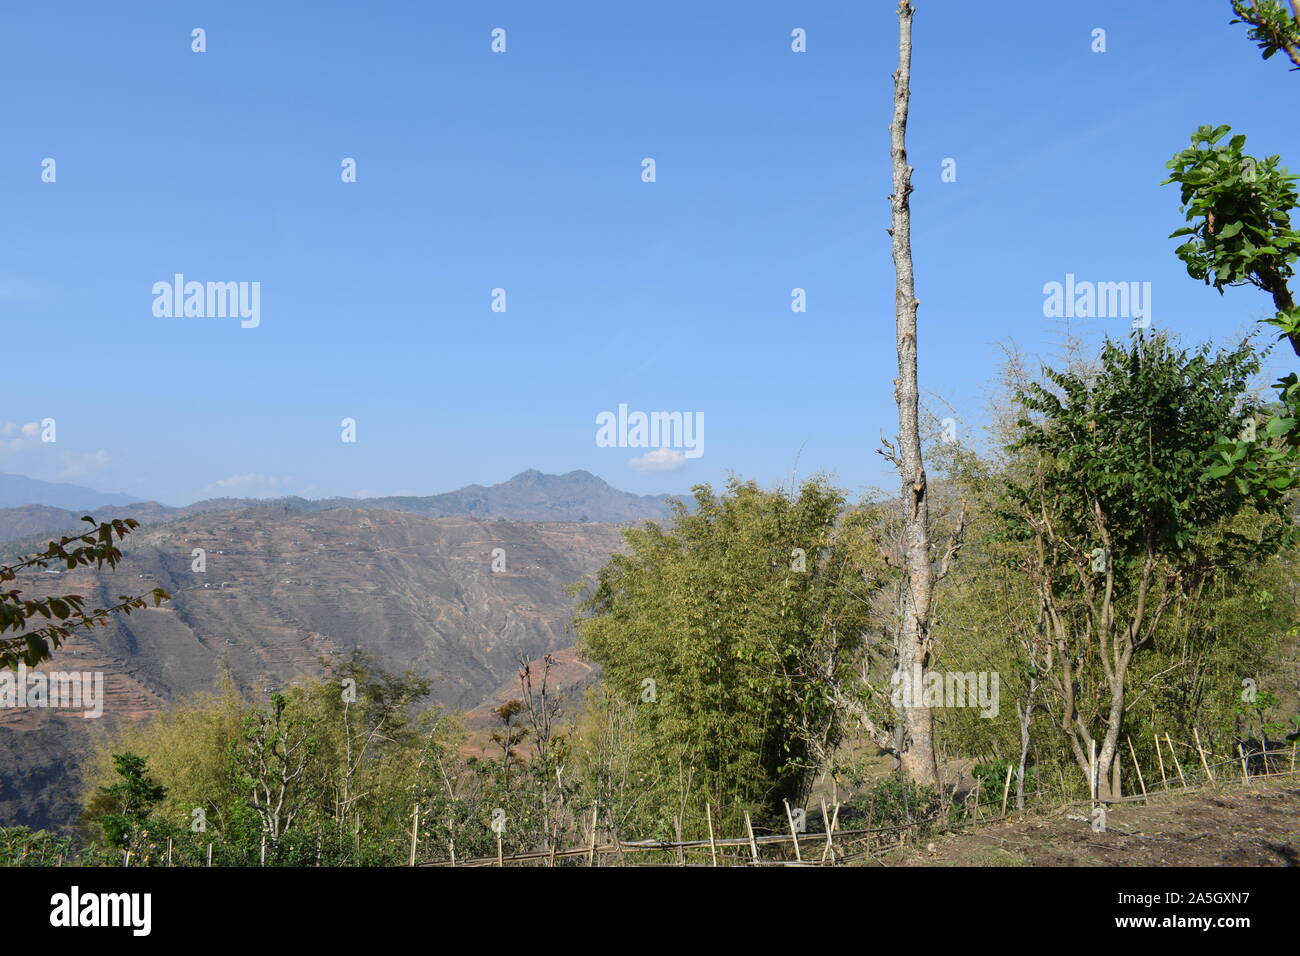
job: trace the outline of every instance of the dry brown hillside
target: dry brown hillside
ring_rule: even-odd
[[[301,674],[319,673],[319,657],[360,647],[391,669],[412,668],[434,678],[433,701],[458,709],[470,709],[488,699],[514,678],[520,652],[532,659],[570,646],[572,606],[565,586],[594,574],[621,542],[619,527],[610,524],[488,521],[465,517],[431,518],[402,512],[340,508],[317,513],[267,506],[232,512],[199,514],[137,530],[124,544],[125,559],[114,572],[25,573],[16,585],[34,593],[81,593],[91,602],[109,602],[119,595],[163,587],[174,596],[165,606],[116,618],[110,626],[84,635],[56,653],[53,670],[104,670],[108,700],[102,721],[28,710],[0,712],[0,824],[46,825],[70,820],[77,800],[76,768],[90,735],[121,719],[139,719],[171,699],[210,688],[220,659],[227,656],[237,681],[252,695],[280,686]],[[207,572],[190,571],[194,548],[206,550]],[[505,571],[492,571],[492,551],[504,549]]]

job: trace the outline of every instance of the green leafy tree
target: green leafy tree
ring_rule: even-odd
[[[1300,253],[1300,233],[1292,228],[1291,213],[1298,199],[1294,182],[1298,177],[1289,173],[1276,154],[1260,160],[1243,152],[1247,137],[1239,134],[1222,143],[1231,128],[1225,125],[1214,128],[1202,125],[1192,136],[1192,146],[1178,153],[1166,164],[1172,173],[1163,183],[1180,183],[1182,210],[1189,225],[1176,230],[1170,237],[1190,237],[1175,250],[1192,277],[1211,285],[1222,294],[1227,286],[1250,284],[1270,294],[1278,313],[1270,322],[1281,327],[1296,353],[1300,355],[1300,322],[1288,283],[1294,273],[1294,264]]]
[[[1247,137],[1238,134],[1223,142],[1231,127],[1200,127],[1192,136],[1192,146],[1176,154],[1167,165],[1172,171],[1165,183],[1180,183],[1183,212],[1189,225],[1175,231],[1171,237],[1189,237],[1176,251],[1192,276],[1222,291],[1229,285],[1252,285],[1270,294],[1277,313],[1266,321],[1278,327],[1295,352],[1300,355],[1300,308],[1296,308],[1289,285],[1300,250],[1300,233],[1292,228],[1291,214],[1300,199],[1293,184],[1298,177],[1289,173],[1276,155],[1260,160],[1243,152]],[[1300,452],[1300,377],[1292,372],[1275,383],[1279,407],[1269,416],[1244,416],[1215,437],[1209,476],[1234,484],[1238,491],[1266,501],[1288,493],[1296,483]]]
[[[744,806],[774,818],[783,814],[783,799],[796,805],[840,738],[844,712],[837,702],[854,679],[853,663],[869,618],[867,595],[873,584],[862,580],[839,522],[844,499],[822,481],[806,482],[797,495],[760,490],[756,484],[733,479],[720,497],[706,485],[696,486],[694,511],[677,504],[670,528],[650,524],[624,532],[629,553],[614,556],[602,570],[577,623],[585,653],[602,665],[610,691],[640,711],[655,767],[645,770],[677,797],[676,816],[695,793],[735,820]]]
[[[1205,476],[1209,439],[1241,416],[1250,377],[1258,370],[1258,358],[1247,344],[1211,355],[1207,346],[1191,352],[1174,348],[1165,337],[1135,334],[1129,344],[1106,340],[1097,372],[1043,370],[1043,380],[1018,389],[1017,400],[1024,412],[1012,450],[1024,457],[1023,477],[1010,483],[1005,517],[1010,534],[1027,544],[1023,566],[1038,594],[1054,661],[1051,678],[1059,708],[1058,722],[1085,777],[1096,745],[1099,791],[1118,795],[1120,788],[1118,749],[1127,709],[1130,677],[1143,655],[1150,653],[1169,613],[1189,615],[1195,599],[1218,574],[1240,573],[1285,544],[1290,530],[1277,507],[1270,521],[1255,524],[1251,535],[1229,526],[1248,507],[1249,496],[1211,482]]]
[[[135,834],[143,828],[152,811],[167,795],[166,787],[156,782],[148,773],[148,758],[128,752],[114,755],[113,759],[116,771],[122,781],[101,789],[101,793],[111,809],[98,818],[110,845],[120,848],[126,848]]]
[[[947,752],[970,756],[998,769],[995,803],[1000,801],[1007,762],[1017,769],[1012,784],[1018,807],[1042,786],[1056,791],[1060,783],[1081,796],[1088,791],[1068,739],[1059,726],[1063,708],[1055,634],[1028,571],[1038,567],[1037,537],[1005,532],[1006,485],[1033,486],[1038,454],[1004,450],[1018,437],[1015,387],[1025,388],[1030,379],[1017,356],[1011,356],[1004,371],[1009,388],[995,396],[989,425],[990,449],[981,453],[952,443],[934,457],[945,485],[954,484],[969,507],[969,545],[943,586],[936,630],[944,670],[961,672],[987,670],[999,673],[1001,705],[994,717],[974,708],[945,708],[939,711],[939,735]],[[1230,754],[1242,679],[1253,678],[1260,685],[1288,687],[1287,670],[1279,665],[1279,641],[1296,620],[1288,596],[1293,575],[1291,555],[1283,553],[1258,563],[1250,559],[1234,567],[1227,551],[1222,562],[1174,613],[1164,614],[1153,639],[1132,657],[1125,695],[1122,752],[1127,763],[1130,743],[1149,784],[1159,769],[1151,734],[1168,732],[1175,741],[1188,739],[1195,726],[1208,747]],[[1276,528],[1276,515],[1248,508],[1200,536],[1199,550],[1208,556],[1218,553],[1220,535],[1259,541],[1267,525]],[[1106,688],[1100,666],[1085,673],[1083,714],[1098,734],[1095,695]],[[1094,357],[1069,346],[1069,365],[1086,378]],[[1079,587],[1066,574],[1060,603],[1066,604]],[[988,780],[979,792],[988,800]]]

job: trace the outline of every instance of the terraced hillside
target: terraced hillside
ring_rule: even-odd
[[[70,822],[77,802],[79,763],[91,736],[118,720],[138,720],[171,699],[210,688],[220,659],[227,656],[236,680],[253,695],[284,684],[301,674],[319,673],[319,657],[361,647],[392,669],[411,667],[435,678],[433,699],[450,707],[469,710],[495,696],[514,676],[519,653],[534,658],[572,645],[570,583],[592,575],[622,541],[616,525],[572,522],[536,523],[456,517],[436,518],[388,510],[343,508],[311,512],[275,505],[226,512],[197,514],[140,529],[125,542],[125,559],[114,572],[24,573],[17,585],[33,593],[81,593],[91,602],[109,602],[119,595],[163,587],[175,600],[81,636],[57,653],[51,670],[104,670],[107,703],[101,721],[46,711],[0,711],[0,824],[55,825]],[[206,551],[206,572],[191,571],[193,550]],[[502,549],[505,570],[493,571],[493,550]]]

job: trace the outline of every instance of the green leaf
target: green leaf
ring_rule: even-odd
[[[1288,418],[1271,418],[1267,424],[1265,431],[1266,436],[1270,438],[1275,438],[1289,433],[1295,429],[1296,425],[1296,419]]]

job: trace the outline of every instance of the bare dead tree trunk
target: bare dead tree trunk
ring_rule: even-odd
[[[901,476],[904,517],[903,556],[906,590],[896,663],[910,692],[904,697],[899,720],[903,730],[900,757],[903,770],[914,782],[938,786],[939,777],[933,737],[933,715],[925,700],[922,686],[914,686],[917,675],[923,677],[931,656],[930,615],[934,578],[930,557],[927,487],[920,442],[917,370],[917,312],[910,235],[911,168],[906,161],[906,130],[909,106],[913,8],[909,0],[900,0],[897,11],[900,25],[898,68],[894,75],[894,111],[890,128],[892,164],[892,253],[896,276],[896,344],[899,376],[895,381],[895,398],[899,413],[899,449],[892,458]]]

